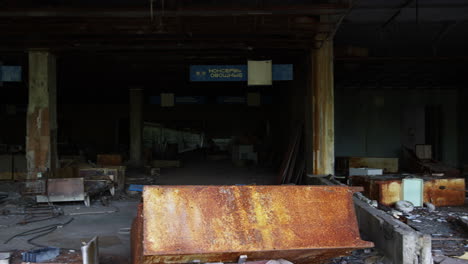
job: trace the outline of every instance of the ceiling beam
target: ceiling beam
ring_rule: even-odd
[[[315,5],[296,6],[295,5],[281,6],[260,9],[258,8],[230,8],[214,7],[192,8],[187,8],[175,10],[160,10],[162,9],[153,10],[153,16],[176,17],[184,16],[207,17],[240,16],[277,15],[337,15],[341,14],[347,10],[350,5],[341,4]],[[146,9],[109,8],[107,9],[87,8],[3,8],[0,12],[0,17],[74,17],[97,18],[151,18],[150,8]]]

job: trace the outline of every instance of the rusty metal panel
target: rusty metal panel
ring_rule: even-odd
[[[352,186],[363,186],[364,190],[363,194],[371,200],[375,200],[382,204],[387,206],[391,206],[398,201],[401,200],[401,180],[397,178],[395,179],[383,179],[387,176],[353,176],[350,177]]]
[[[465,180],[462,178],[446,178],[436,179],[432,177],[421,177],[424,181],[424,202],[430,202],[437,206],[457,206],[464,205],[465,199]],[[403,199],[402,192],[402,180],[403,176],[398,179],[396,178],[385,180],[380,177],[375,178],[371,176],[351,176],[353,186],[364,186],[364,195],[370,199],[375,200],[384,205],[388,206],[392,206],[398,201]]]
[[[388,181],[376,181],[375,183],[378,187],[378,191],[379,195],[377,200],[382,204],[388,206],[393,205],[397,202],[401,200],[402,200],[402,181],[400,180],[390,180]]]
[[[383,169],[385,174],[386,173],[397,173],[398,171],[398,158],[386,158],[366,157],[349,157],[349,168],[359,168],[363,167],[370,168],[376,168]]]
[[[460,206],[464,205],[465,201],[465,179],[461,178],[454,178],[450,179],[449,178],[445,179],[436,179],[425,182],[424,187],[424,201],[433,203],[436,206]]]
[[[141,263],[183,263],[199,260],[203,262],[236,262],[239,255],[248,255],[250,261],[277,258],[284,258],[297,263],[318,263],[322,260],[341,255],[358,248],[373,247],[372,243],[360,240],[352,197],[353,189],[339,186],[169,186],[146,186],[143,193],[143,257]]]
[[[143,253],[143,205],[139,203],[137,210],[137,215],[134,220],[132,224],[131,231],[131,256],[132,264],[141,264],[142,263]]]

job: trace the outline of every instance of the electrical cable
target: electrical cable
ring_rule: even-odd
[[[74,220],[74,218],[70,218],[67,222],[54,224],[49,225],[25,231],[26,232],[19,233],[7,239],[4,243],[5,245],[13,239],[17,237],[27,236],[37,234],[41,234],[31,239],[27,242],[33,245],[35,244],[30,243],[30,241],[50,233],[57,229],[69,224],[70,223]]]

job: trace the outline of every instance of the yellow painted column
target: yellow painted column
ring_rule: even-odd
[[[312,61],[311,65],[312,69],[312,126],[313,138],[312,142],[313,158],[312,174],[317,175],[321,175],[334,174],[334,162],[335,158],[334,149],[334,84],[333,61],[333,41],[325,40],[322,45],[312,50],[311,57]]]

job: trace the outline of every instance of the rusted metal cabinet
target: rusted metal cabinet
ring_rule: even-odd
[[[465,179],[461,178],[445,178],[421,177],[424,181],[424,186],[423,201],[432,203],[436,206],[460,206],[465,204]],[[364,195],[373,200],[376,200],[383,205],[390,206],[403,199],[402,182],[403,177],[385,176],[352,176],[351,181],[353,186],[360,186],[364,187]]]
[[[187,186],[145,186],[143,193],[143,205],[140,205],[138,215],[133,224],[132,231],[132,248],[133,264],[168,263],[188,263],[198,260],[202,262],[236,262],[240,255],[247,255],[249,260],[258,260],[283,258],[298,263],[320,263],[327,259],[346,254],[355,249],[373,247],[372,243],[360,240],[352,197],[353,189],[340,186]]]

